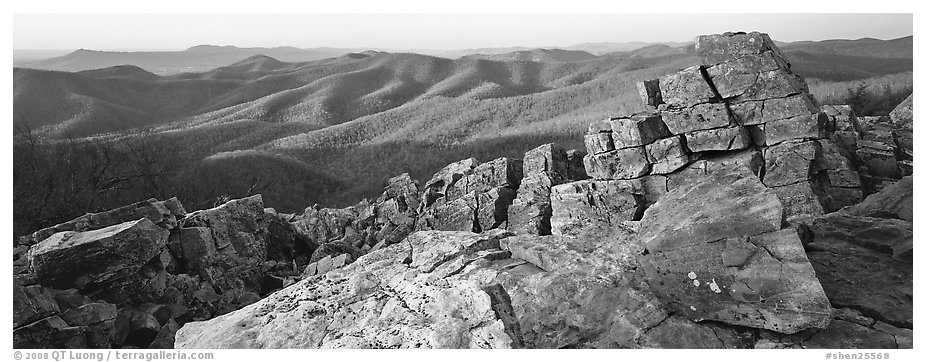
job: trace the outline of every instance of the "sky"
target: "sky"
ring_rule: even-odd
[[[623,13],[562,14],[468,14],[458,13],[424,14],[166,14],[71,13],[67,14],[13,14],[13,49],[74,49],[117,50],[152,49],[177,50],[200,44],[270,47],[274,46],[412,49],[453,49],[518,46],[534,47],[563,46],[589,42],[643,42],[690,41],[697,35],[736,30],[764,32],[781,41],[872,38],[891,39],[913,34],[913,14],[850,14],[629,14]]]

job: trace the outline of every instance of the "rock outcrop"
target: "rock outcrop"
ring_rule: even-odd
[[[663,348],[716,347],[755,347],[758,328],[784,334],[826,328],[833,312],[794,229],[782,229],[782,203],[746,167],[732,172],[723,167],[683,188],[668,193],[648,210],[637,230],[598,239],[556,235],[542,236],[495,231],[484,233],[423,231],[412,234],[404,242],[368,253],[349,265],[299,282],[253,305],[212,320],[186,324],[177,335],[177,345],[184,348],[247,347],[253,348],[406,347],[466,348],[659,347]],[[730,221],[728,216],[739,213],[739,219]],[[707,203],[724,207],[703,207]]]
[[[727,33],[698,37],[696,45],[703,64],[656,79],[643,82],[638,85],[644,102],[651,107],[652,111],[627,117],[616,117],[592,124],[585,139],[588,153],[585,159],[586,171],[598,182],[625,180],[645,184],[660,183],[657,177],[664,176],[670,180],[677,175],[684,174],[699,161],[719,158],[738,150],[758,152],[756,174],[781,200],[785,209],[785,218],[792,223],[798,223],[862,200],[861,188],[856,169],[828,138],[834,130],[828,127],[828,118],[809,93],[802,79],[790,71],[790,65],[767,35],[758,33]],[[643,199],[643,208],[666,192],[658,188],[629,188],[624,191]],[[640,213],[626,213],[628,221],[638,218]],[[671,190],[676,183],[669,181],[666,190]]]
[[[14,345],[18,348],[89,348],[132,347],[173,348],[173,334],[187,321],[205,319],[240,308],[281,287],[271,281],[302,273],[293,260],[312,251],[295,242],[301,238],[289,223],[268,227],[278,215],[266,213],[261,197],[257,196],[234,200],[213,209],[187,213],[176,199],[165,201],[149,200],[106,212],[91,214],[35,233],[25,238],[14,251]],[[308,264],[308,256],[302,256],[302,265]]]

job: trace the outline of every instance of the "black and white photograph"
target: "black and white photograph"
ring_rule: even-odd
[[[758,5],[761,11],[691,4],[691,12],[665,13],[675,2],[642,4],[643,12],[621,12],[619,4],[538,2],[538,10],[479,0],[462,11],[415,10],[403,1],[331,5],[333,10],[265,4],[154,2],[129,10],[95,8],[93,2],[30,7],[11,13],[12,84],[10,166],[12,179],[6,230],[12,233],[11,359],[36,361],[208,359],[255,360],[266,355],[223,350],[390,349],[606,349],[593,359],[647,358],[617,350],[676,351],[664,360],[766,358],[826,361],[848,359],[907,361],[913,359],[913,165],[914,5],[885,1],[884,9],[838,13],[787,1]],[[576,358],[571,354],[464,354],[468,359]],[[280,358],[359,358],[347,352],[289,351]],[[799,354],[734,351],[703,354],[707,350],[805,350]],[[426,359],[421,356],[365,354],[363,358]]]

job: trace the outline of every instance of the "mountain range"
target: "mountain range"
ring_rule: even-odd
[[[279,181],[262,192],[271,206],[294,212],[314,203],[326,205],[347,205],[380,192],[388,177],[404,172],[421,181],[446,164],[470,156],[484,161],[503,156],[518,157],[525,151],[543,143],[556,142],[568,148],[583,148],[580,135],[591,121],[642,110],[635,82],[664,75],[698,63],[691,44],[637,44],[620,51],[615,45],[588,44],[567,49],[520,49],[498,53],[482,50],[453,59],[422,54],[336,49],[196,47],[180,52],[119,53],[80,51],[14,69],[14,133],[30,131],[55,139],[90,140],[111,142],[144,134],[145,142],[170,152],[177,183],[193,193],[191,184],[221,185],[237,174],[248,172]],[[844,81],[912,71],[912,37],[889,40],[802,42],[781,45],[797,74],[826,81]],[[204,71],[166,72],[167,68],[204,67],[232,58],[236,59]],[[199,191],[208,197],[245,192],[245,188]],[[74,71],[32,69],[41,65],[52,68],[81,69],[104,63],[120,65]],[[204,200],[181,200],[195,207],[203,207]]]

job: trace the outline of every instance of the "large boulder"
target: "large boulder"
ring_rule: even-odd
[[[92,231],[80,232],[69,231],[57,233],[37,244],[29,252],[30,265],[43,285],[61,289],[74,288],[82,289],[90,285],[98,286],[126,277],[136,272],[151,259],[159,255],[166,244],[169,232],[157,226],[148,219],[139,219]]]
[[[177,225],[177,221],[186,215],[186,211],[175,197],[164,201],[159,201],[155,199],[150,199],[99,213],[89,213],[70,221],[42,229],[20,240],[21,244],[31,245],[39,242],[59,232],[66,231],[87,231],[99,229],[118,224],[145,218],[166,229],[172,229]]]
[[[640,236],[648,254],[643,256],[641,264],[649,282],[658,294],[674,311],[695,321],[710,320],[786,333],[792,333],[811,328],[825,328],[829,321],[831,312],[829,303],[804,251],[797,233],[794,229],[781,229],[784,209],[775,194],[769,191],[749,169],[735,166],[718,170],[699,181],[670,191],[644,213]]]
[[[913,227],[911,222],[897,219],[887,219],[833,214],[815,220],[809,228],[813,239],[807,244],[808,255],[827,295],[834,305],[853,308],[869,316],[896,326],[912,328],[913,320]]]

